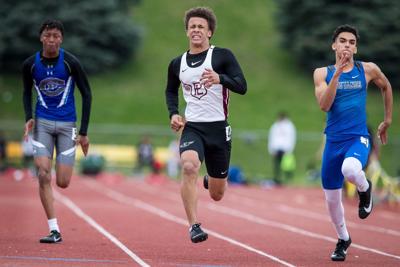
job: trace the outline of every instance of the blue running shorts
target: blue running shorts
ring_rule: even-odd
[[[334,142],[326,141],[322,162],[322,168],[321,173],[322,181],[322,185],[324,189],[332,190],[342,188],[344,180],[344,177],[341,170],[344,159],[349,157],[353,157],[358,159],[361,163],[363,168],[365,167],[367,163],[370,150],[370,141],[368,136],[358,136],[347,140],[339,142]]]

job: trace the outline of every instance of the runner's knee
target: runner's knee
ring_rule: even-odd
[[[183,174],[188,176],[197,175],[198,172],[200,168],[200,165],[195,163],[196,162],[190,161],[184,161],[182,165]]]
[[[62,188],[66,188],[70,185],[69,184],[70,179],[57,179],[57,181],[56,182],[58,187]]]
[[[45,168],[39,167],[37,171],[38,176],[40,185],[42,185],[49,184],[51,181],[51,171]]]
[[[362,167],[361,162],[357,159],[353,157],[350,157],[345,159],[342,165],[342,170],[343,176],[351,181],[352,181],[355,179],[362,169]]]
[[[210,191],[210,195],[213,200],[215,201],[219,201],[223,198],[224,194],[224,190],[218,190],[216,191]]]
[[[69,185],[71,179],[72,173],[72,168],[63,166],[57,166],[56,177],[56,183],[58,187],[63,188],[67,188]]]
[[[227,179],[218,179],[210,177],[209,178],[209,193],[211,198],[215,201],[219,201],[223,198],[224,194],[227,184],[226,184]]]

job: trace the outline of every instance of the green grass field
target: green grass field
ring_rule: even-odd
[[[305,167],[313,158],[320,143],[319,133],[323,130],[324,114],[316,105],[311,71],[306,70],[296,64],[289,53],[280,44],[280,36],[274,21],[275,6],[273,1],[250,0],[245,2],[237,0],[179,1],[169,1],[155,0],[143,2],[132,10],[134,20],[141,25],[143,32],[143,42],[136,58],[121,68],[90,77],[93,94],[93,105],[90,130],[97,124],[155,125],[168,127],[169,122],[164,95],[168,65],[171,59],[184,52],[188,46],[183,24],[183,15],[185,10],[193,6],[202,5],[213,7],[218,19],[218,25],[212,43],[218,46],[230,48],[234,52],[244,71],[248,84],[248,93],[244,96],[231,94],[230,111],[230,122],[234,130],[234,145],[231,163],[241,166],[249,177],[267,177],[271,174],[270,163],[266,148],[266,132],[274,120],[278,111],[286,110],[296,125],[299,135],[296,153],[298,164],[296,179],[300,180],[304,177]],[[21,82],[19,76],[2,76],[0,82],[3,98],[1,105],[0,120],[23,120],[23,113],[21,101]],[[391,144],[382,149],[382,160],[389,173],[394,174],[400,168],[395,158],[400,154],[400,134],[398,101],[399,97],[397,93],[394,100],[393,125],[390,130]],[[376,128],[383,117],[382,97],[376,88],[371,87],[369,92],[368,109],[369,122]],[[115,137],[112,133],[108,138],[91,130],[90,134],[92,142],[113,142],[135,144],[136,140],[134,134]],[[235,139],[235,132],[247,131],[265,132],[264,138],[246,139]],[[171,137],[155,138],[156,144],[165,145]],[[326,45],[327,54],[332,53],[328,39]],[[12,99],[8,100],[8,92],[12,94]],[[362,43],[358,46],[362,49]],[[183,113],[183,101],[181,107]]]

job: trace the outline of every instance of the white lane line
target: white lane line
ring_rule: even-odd
[[[306,209],[299,208],[295,208],[287,205],[281,204],[274,204],[273,207],[281,212],[292,214],[303,217],[308,218],[324,221],[330,222],[330,219],[328,215],[310,211]],[[347,226],[356,229],[362,229],[370,231],[389,235],[393,236],[400,237],[400,231],[395,230],[374,225],[369,225],[357,223],[346,219]],[[226,196],[226,199],[229,200],[252,207],[259,206],[260,203],[248,197],[240,196],[234,193]],[[157,194],[161,194],[161,188],[156,188],[149,185],[145,183],[137,188],[147,193]],[[169,199],[180,202],[181,201],[180,197],[175,193],[168,192],[162,192],[163,196]]]
[[[141,266],[146,267],[150,266],[128,248],[114,236],[106,230],[93,219],[85,213],[74,203],[67,197],[55,190],[53,190],[55,198],[66,206],[76,214],[77,216],[81,218],[103,235],[106,237],[129,256],[137,263]]]
[[[211,203],[206,206],[211,210],[226,214],[244,219],[261,224],[279,228],[285,230],[304,235],[310,237],[324,240],[335,243],[337,242],[337,239],[315,233],[293,226],[278,222],[257,217],[251,214],[242,212],[238,210],[225,207],[221,205],[216,205]],[[375,249],[352,243],[352,247],[376,253],[382,255],[395,258],[400,260],[400,256],[391,254]],[[378,228],[372,231],[375,231],[384,233],[397,235],[396,231],[388,229],[377,227]],[[259,205],[257,204],[259,203],[247,197],[240,196],[241,201],[247,200],[247,204],[251,203],[251,206]],[[363,227],[362,225],[350,222],[349,224],[353,227],[358,228],[365,228],[371,231],[375,226]],[[318,219],[322,220],[324,216],[317,213],[313,213],[309,212],[309,216],[314,219]],[[167,195],[172,195],[169,191]],[[281,206],[285,206],[289,208],[288,206],[281,204]],[[136,187],[140,189],[143,187]],[[160,192],[157,193],[160,195]],[[163,192],[163,196],[165,195]]]
[[[293,208],[289,206],[281,204],[276,208],[279,210],[286,213],[290,214],[294,214],[300,216],[319,220],[324,221],[330,221],[329,216],[314,212],[311,212],[305,209],[295,208]],[[379,227],[381,226],[360,224],[347,220],[346,221],[347,226],[358,229],[364,229],[370,231],[392,235],[400,237],[400,231],[395,230],[381,227]]]
[[[378,215],[385,219],[394,220],[395,220],[399,221],[400,217],[399,215],[398,217],[398,213],[394,213],[387,211],[383,211]]]
[[[167,212],[159,208],[146,203],[140,200],[130,197],[111,189],[104,187],[104,186],[94,182],[85,182],[89,187],[119,202],[136,207],[163,218],[174,222],[183,225],[187,226],[187,221],[181,218]],[[232,244],[240,247],[250,251],[268,258],[285,266],[295,267],[295,265],[280,259],[274,256],[245,244],[228,237],[206,228],[204,228],[208,234]]]
[[[309,210],[296,207],[296,208],[287,205],[281,204],[276,205],[271,205],[280,211],[289,214],[294,214],[303,217],[315,219],[323,221],[327,221],[330,222],[330,219],[328,215],[309,211]],[[359,229],[364,229],[370,231],[381,233],[393,236],[400,237],[400,231],[395,230],[374,225],[369,225],[357,223],[346,219],[347,226],[352,228]],[[253,207],[259,205],[259,203],[247,197],[233,195],[229,197],[234,201],[239,202],[248,206]]]
[[[228,208],[221,205],[217,205],[209,203],[207,206],[210,209],[214,211],[243,219],[256,223],[277,228],[299,234],[318,239],[329,241],[335,243],[338,241],[330,237],[315,233],[296,227],[279,222],[265,219],[255,216],[251,214],[234,209]],[[352,247],[371,252],[385,256],[394,258],[400,260],[400,256],[388,253],[375,249],[352,243]]]

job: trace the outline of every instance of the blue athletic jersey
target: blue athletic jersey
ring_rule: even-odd
[[[364,70],[361,62],[356,61],[353,68],[350,72],[342,73],[339,78],[336,95],[333,103],[327,115],[327,120],[325,132],[328,141],[340,141],[347,140],[355,136],[369,136],[367,128],[366,104],[367,90],[367,85]],[[326,81],[328,85],[335,71],[335,66],[328,66]]]
[[[34,86],[37,92],[37,100],[35,112],[37,118],[42,118],[54,121],[63,121],[76,122],[76,115],[74,95],[74,86],[75,88],[74,80],[67,70],[64,63],[64,50],[60,49],[57,63],[54,65],[44,65],[40,59],[40,52],[36,52],[35,61],[32,74]]]

